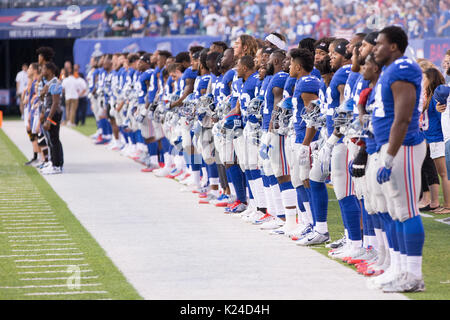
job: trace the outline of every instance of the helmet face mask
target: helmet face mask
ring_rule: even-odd
[[[228,98],[219,102],[216,108],[216,114],[219,119],[221,119],[228,114],[231,110],[231,105]]]
[[[353,121],[353,109],[354,103],[353,99],[348,99],[350,100],[345,100],[342,104],[335,108],[333,116],[333,125],[340,133],[345,134],[347,133],[349,128]]]
[[[318,129],[319,128],[323,126],[326,121],[326,116],[322,115],[321,112],[321,103],[319,99],[315,99],[317,100],[312,100],[309,105],[303,108],[301,114],[302,121],[304,121],[305,122],[307,127],[310,128],[314,127]]]
[[[247,115],[249,116],[253,116],[260,120],[261,117],[261,109],[262,109],[264,104],[264,100],[263,97],[259,96],[257,96],[250,101],[247,108]]]
[[[288,135],[292,129],[291,120],[293,113],[293,108],[292,99],[293,98],[289,97],[282,100],[277,104],[278,108],[277,110],[274,110],[273,127],[274,131],[280,135]]]

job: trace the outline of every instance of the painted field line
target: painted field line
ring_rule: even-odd
[[[16,240],[8,240],[8,242],[12,242],[16,243],[21,242],[35,242],[52,241],[72,241],[72,239],[70,238],[57,238],[55,239],[34,239]]]
[[[45,243],[41,244],[11,244],[11,247],[34,247],[51,246],[61,246],[76,245],[76,243]]]
[[[24,295],[27,296],[34,296],[57,295],[71,295],[90,294],[106,294],[109,292],[105,291],[73,291],[71,292],[50,292],[32,293],[28,293]]]
[[[14,262],[47,262],[64,261],[80,261],[85,259],[83,258],[62,258],[60,259],[27,259],[15,260]]]
[[[54,212],[52,211],[39,211],[32,210],[28,211],[13,212],[5,213],[0,213],[0,217],[1,215],[3,219],[4,218],[7,216],[12,217],[17,217],[22,216],[27,217],[44,215],[42,216],[55,216]]]
[[[1,218],[5,220],[2,221],[13,221],[9,219],[26,218],[36,218],[36,217],[31,215],[25,214],[24,216],[18,217],[14,215],[15,216],[6,217],[8,216],[4,216]],[[45,218],[49,217],[49,218],[51,217],[55,217],[56,219],[56,215],[52,214],[47,214],[49,215],[45,215]]]
[[[82,255],[85,253],[44,253],[42,254],[33,254],[27,255],[29,254],[10,255],[0,255],[0,258],[5,258],[22,257],[29,257],[48,256],[54,256],[73,255]]]
[[[18,272],[18,274],[41,274],[58,273],[66,273],[67,275],[67,270],[47,270],[45,271],[30,271]],[[86,270],[81,270],[78,272],[83,273],[93,272],[93,270],[88,269]]]
[[[77,248],[45,248],[43,249],[13,249],[12,252],[30,252],[47,251],[55,251],[72,250],[80,250]]]
[[[58,233],[67,232],[65,229],[64,231],[58,230],[46,230],[48,231],[42,230],[44,231],[10,231],[0,232],[0,234],[31,234],[48,233]],[[14,236],[9,236],[12,237]]]
[[[1,221],[4,222],[8,222],[6,223],[13,222],[27,222],[44,221],[58,221],[58,219],[12,219],[5,219]]]
[[[68,237],[69,235],[63,232],[59,231],[60,232],[55,232],[59,234],[47,235],[32,235],[34,234],[26,235],[8,236],[8,238],[24,238],[46,237],[63,236]],[[14,233],[16,233],[15,231]]]
[[[5,227],[4,230],[15,230],[32,229],[51,229],[64,227],[58,223],[55,223],[59,225],[55,226],[41,226],[23,227]]]
[[[22,278],[18,280],[25,281],[39,281],[56,280],[66,280],[72,277],[60,277],[50,278],[44,277],[42,278]],[[76,279],[96,279],[100,277],[98,276],[81,276]]]
[[[76,267],[87,266],[90,264],[85,263],[83,264],[77,264],[59,265],[47,265],[31,266],[27,265],[23,266],[15,266],[18,268],[48,268],[65,267]]]
[[[6,228],[4,229],[11,229],[10,225],[11,226],[28,226],[41,225],[45,226],[52,225],[57,225],[61,226],[62,225],[58,222],[39,222],[35,223],[34,221],[27,221],[29,222],[12,223],[4,224],[2,225]]]
[[[38,285],[20,286],[16,286],[8,287],[10,286],[0,287],[0,289],[24,289],[43,288],[57,288],[66,287],[69,285],[65,284],[56,284],[54,285]],[[83,286],[90,287],[103,285],[100,283],[96,283],[92,284],[76,284],[79,286]]]

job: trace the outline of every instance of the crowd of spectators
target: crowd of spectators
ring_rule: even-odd
[[[333,34],[343,36],[357,32],[365,32],[388,25],[400,25],[406,30],[410,39],[450,36],[450,0],[304,0],[162,0],[111,0],[104,13],[103,32],[110,36],[155,36],[200,34],[214,36],[222,36],[229,41],[244,33],[258,37],[262,37],[272,32],[278,32],[287,36],[290,43],[295,43],[306,37],[319,38]]]

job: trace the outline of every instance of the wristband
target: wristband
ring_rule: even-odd
[[[56,125],[58,124],[49,117],[47,119],[51,124]]]
[[[331,134],[331,135],[326,142],[328,144],[331,146],[335,145],[340,139],[340,138],[333,134]]]

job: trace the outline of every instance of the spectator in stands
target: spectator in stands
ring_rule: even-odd
[[[256,4],[254,0],[248,0],[242,12],[242,16],[246,25],[255,22],[257,23],[259,20],[261,15],[259,6]],[[288,1],[290,0],[285,0]]]
[[[315,27],[316,37],[317,38],[319,39],[325,37],[329,37],[331,34],[331,20],[328,15],[327,11],[322,11],[321,17],[319,21],[317,23]]]
[[[187,6],[185,10],[185,14],[183,23],[184,29],[184,33],[187,35],[192,34],[196,34],[199,26],[199,24],[197,16],[192,12],[191,7]]]
[[[134,10],[134,15],[132,19],[131,20],[130,27],[132,36],[133,35],[143,35],[145,28],[145,18],[142,17],[140,12],[136,7]]]
[[[110,25],[114,36],[123,36],[127,35],[127,33],[129,26],[129,22],[126,18],[123,11],[122,10],[118,10],[115,16],[114,16]]]
[[[244,20],[242,19],[241,18],[238,22],[238,24],[232,28],[231,34],[231,38],[234,39],[235,39],[242,34],[244,34],[246,33],[246,29]]]
[[[113,18],[118,10],[120,9],[118,5],[118,1],[116,0],[109,0],[108,6],[106,8],[104,12],[104,15],[107,21],[108,21]]]
[[[450,35],[450,9],[448,3],[445,2],[447,1],[440,1],[439,4],[440,14],[439,21],[439,25],[437,30],[437,34],[442,37],[449,37]]]
[[[147,35],[150,36],[159,36],[161,33],[161,25],[158,21],[157,17],[155,13],[151,13],[149,16],[149,21],[147,25]]]
[[[216,8],[212,5],[208,7],[209,12],[208,13],[205,17],[203,22],[206,29],[206,35],[211,36],[217,36],[219,33],[219,21],[220,17],[216,12]]]
[[[180,34],[181,20],[180,20],[178,12],[176,12],[176,11],[172,13],[169,25],[169,31],[170,35],[178,35]]]

